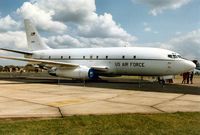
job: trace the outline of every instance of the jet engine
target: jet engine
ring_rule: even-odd
[[[63,77],[67,78],[78,79],[88,80],[89,79],[93,80],[98,78],[98,77],[97,73],[95,69],[86,67],[84,66],[79,66],[81,67],[74,68],[70,69],[72,68],[67,69],[69,68],[53,68],[49,70],[48,71],[49,74],[55,76]]]

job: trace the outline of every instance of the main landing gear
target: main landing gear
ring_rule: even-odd
[[[158,78],[158,83],[162,85],[162,87],[164,87],[166,83],[164,79],[159,77]]]

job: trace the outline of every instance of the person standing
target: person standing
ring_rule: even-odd
[[[187,73],[183,73],[182,75],[183,77],[182,84],[185,84],[187,78],[186,74],[187,76]]]
[[[191,71],[190,74],[190,83],[193,84],[193,81],[194,71]]]
[[[190,78],[190,72],[187,72],[186,75],[187,80],[187,84],[189,84]]]

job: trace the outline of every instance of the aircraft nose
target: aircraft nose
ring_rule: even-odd
[[[196,67],[196,66],[192,61],[186,60],[185,63],[185,70],[187,71],[191,71],[195,69]]]

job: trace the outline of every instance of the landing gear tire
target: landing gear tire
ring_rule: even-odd
[[[162,85],[163,88],[166,83],[164,79],[160,79],[160,77],[158,77],[158,83]]]

